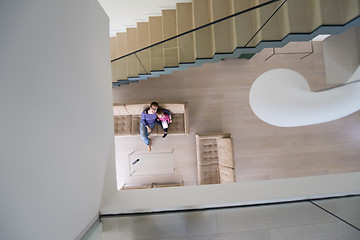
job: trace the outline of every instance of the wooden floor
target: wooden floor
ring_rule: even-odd
[[[190,135],[182,136],[170,136],[165,139],[158,137],[153,137],[153,151],[164,152],[174,150],[174,165],[177,172],[177,178],[182,179],[185,185],[197,185],[195,138],[195,133],[230,133],[233,139],[236,169],[236,182],[320,175],[360,171],[359,149],[360,145],[360,111],[337,121],[305,127],[287,128],[274,127],[263,122],[254,115],[249,104],[249,91],[252,83],[258,76],[267,71],[276,68],[286,68],[294,70],[303,75],[308,81],[312,90],[318,90],[331,86],[326,83],[325,72],[321,42],[314,42],[314,53],[303,59],[306,54],[276,54],[266,61],[264,60],[272,54],[272,49],[266,49],[249,60],[241,59],[224,60],[219,63],[205,65],[201,67],[181,71],[129,85],[113,89],[113,95],[114,103],[138,103],[155,101],[162,102],[189,102]],[[139,137],[116,137],[116,144],[118,184],[128,183],[137,179],[128,179],[128,154],[134,151],[138,152],[145,151],[146,147]],[[307,43],[291,43],[282,53],[287,51],[291,52],[302,51]],[[140,181],[178,181],[153,177]]]

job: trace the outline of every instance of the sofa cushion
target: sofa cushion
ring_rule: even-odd
[[[126,109],[124,105],[114,105],[113,108],[113,112],[114,116],[121,115],[130,115]]]
[[[226,167],[234,168],[234,161],[233,152],[232,139],[230,138],[220,138],[216,140],[217,142],[218,154],[219,160],[219,164],[223,166],[228,166]]]
[[[131,135],[139,135],[140,133],[140,129],[141,115],[131,115],[132,120],[131,127]],[[159,125],[155,123],[154,130],[153,128],[152,134],[163,134],[164,132],[160,126],[159,128]]]
[[[207,138],[199,140],[198,149],[196,150],[200,152],[199,153],[198,165],[206,165],[218,163],[218,157],[217,144],[216,139],[205,139]]]
[[[150,104],[148,103],[144,103],[146,104],[126,104],[125,106],[126,110],[130,113],[128,114],[135,115],[141,115],[144,109],[148,108]]]
[[[224,166],[219,165],[220,179],[220,183],[231,183],[235,182],[235,172],[234,168],[231,168]]]
[[[141,115],[142,111],[150,106],[150,104],[149,103],[145,103],[143,104],[126,104],[124,108],[126,108],[127,114],[136,115]],[[185,110],[184,104],[159,104],[161,108],[164,108],[170,110],[171,113],[176,114],[182,114],[186,111]]]
[[[210,165],[199,166],[198,168],[199,180],[199,184],[203,185],[204,184],[209,184],[220,183],[219,165],[217,164],[212,164]]]
[[[131,116],[129,115],[122,115],[118,116],[114,116],[114,127],[115,135],[130,135],[131,121]]]
[[[182,133],[182,135],[185,131],[184,120],[184,114],[172,114],[172,119],[173,119],[171,124],[169,124],[168,133],[171,134],[177,134]],[[160,132],[161,131],[161,127],[159,127]]]
[[[132,120],[131,127],[131,135],[136,135],[140,134],[140,122],[141,116],[139,115],[131,115]]]
[[[183,104],[159,104],[161,108],[163,108],[167,109],[171,111],[171,113],[176,114],[183,114],[185,111],[185,105]]]

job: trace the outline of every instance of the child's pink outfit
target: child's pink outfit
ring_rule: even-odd
[[[168,124],[170,122],[170,118],[169,115],[165,114],[164,113],[164,117],[157,116],[159,117],[157,118],[161,121],[166,121]]]
[[[167,136],[168,126],[169,121],[170,123],[170,119],[169,115],[165,114],[164,115],[163,117],[158,116],[158,118],[161,123],[161,125],[164,131],[164,134],[162,138],[165,138]]]

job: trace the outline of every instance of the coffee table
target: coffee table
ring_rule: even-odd
[[[169,152],[139,153],[133,152],[129,154],[129,173],[130,177],[135,176],[142,176],[165,175],[170,175],[174,174],[173,159],[173,151]]]

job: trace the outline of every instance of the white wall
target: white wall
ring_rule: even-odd
[[[360,110],[360,101],[359,97],[360,91],[360,81],[353,84],[318,92],[312,92],[307,81],[302,75],[295,71],[289,69],[277,68],[268,71],[260,75],[253,83],[250,90],[249,97],[250,105],[252,110],[257,117],[263,121],[269,124],[280,127],[295,127],[304,126],[328,122],[342,118]]]
[[[109,19],[96,0],[31,0],[17,0],[15,1],[0,1],[0,178],[0,239],[62,239],[75,239],[98,214],[103,190],[109,196],[111,191],[103,189],[105,170],[107,163],[115,162],[112,111],[112,102],[108,29]]]
[[[167,188],[160,188],[118,191],[101,209],[101,214],[134,213],[170,210],[191,209],[198,209],[214,207],[231,206],[239,206],[244,205],[308,199],[335,196],[341,196],[360,193],[360,172],[355,173],[339,174],[286,179],[269,180],[226,184],[190,186]]]
[[[327,38],[323,41],[323,49],[326,78],[328,84],[339,84],[347,82],[352,75],[358,67],[360,63],[360,47],[359,28],[352,28],[341,34],[332,35]]]
[[[161,16],[161,9],[175,9],[177,2],[190,2],[193,0],[99,0],[100,3],[109,17],[110,17],[110,35],[115,36],[117,32],[125,32],[127,27],[136,27],[136,22],[147,22],[149,16]]]

